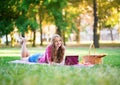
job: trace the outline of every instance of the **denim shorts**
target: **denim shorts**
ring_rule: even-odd
[[[38,53],[36,54],[31,55],[28,59],[29,62],[38,62],[38,59],[42,57],[44,55],[40,53]]]

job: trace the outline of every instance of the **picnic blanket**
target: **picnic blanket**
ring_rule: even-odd
[[[45,65],[50,65],[46,63],[35,63],[22,60],[12,60],[14,61],[10,61],[9,63],[18,64],[26,64],[31,65],[32,64]],[[70,65],[58,64],[55,65],[65,66],[69,66],[80,67],[93,67],[95,65],[91,64],[86,64],[78,63],[80,64],[72,65]]]

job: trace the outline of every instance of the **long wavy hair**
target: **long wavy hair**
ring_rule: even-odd
[[[57,34],[54,34],[51,39],[52,50],[51,53],[52,51],[51,61],[57,63],[63,62],[62,61],[64,57],[65,51],[65,47],[64,47],[62,38]],[[58,37],[61,41],[62,42],[60,48],[59,46],[58,51],[55,47],[55,38]]]

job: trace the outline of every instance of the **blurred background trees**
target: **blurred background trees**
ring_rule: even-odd
[[[118,39],[119,41],[120,33],[120,0],[2,0],[0,4],[0,38],[2,43],[3,36],[4,37],[6,45],[12,44],[10,46],[14,46],[16,41],[17,43],[18,41],[20,36],[27,37],[27,38],[32,44],[32,46],[36,46],[36,42],[37,43],[42,46],[45,42],[49,42],[50,36],[55,33],[56,33],[60,34],[63,38],[64,42],[65,45],[67,41],[71,42],[74,41],[79,44],[81,43],[82,39],[86,39],[86,41],[94,42],[95,47],[99,49],[100,40],[102,40],[102,38],[101,34],[104,35],[100,32],[106,29],[110,32],[111,41],[115,41],[113,34],[114,34],[113,30],[116,26],[117,27]],[[87,31],[88,35],[83,35],[85,34]],[[10,38],[10,42],[9,42],[9,38]],[[104,33],[107,34],[107,32]],[[83,36],[85,37],[80,37]]]

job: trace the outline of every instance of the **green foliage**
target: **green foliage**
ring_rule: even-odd
[[[30,27],[33,32],[36,28],[37,30],[38,25],[35,19],[31,18],[27,18],[23,16],[20,16],[22,17],[18,17],[20,18],[16,20],[16,25],[20,33],[21,32],[23,34],[28,31],[28,25]]]
[[[48,9],[49,14],[52,14],[54,18],[55,23],[58,28],[58,29],[62,30],[66,29],[66,22],[64,22],[62,13],[62,9],[65,7],[67,2],[65,0],[59,1],[61,0],[47,0],[44,2],[44,6],[45,4],[47,11]]]
[[[110,28],[113,27],[118,23],[119,23],[119,18],[118,20],[119,16],[119,13],[117,13],[117,9],[113,8],[111,8],[111,11],[113,11],[113,13],[111,13],[111,16],[109,16],[107,21],[106,22],[107,27],[109,25],[111,25]]]
[[[2,0],[0,4],[0,36],[5,35],[5,33],[8,34],[12,31],[13,31],[13,23],[15,23],[15,26],[16,24],[19,31],[19,32],[24,33],[28,30],[28,26],[30,26],[31,30],[34,31],[38,26],[36,19],[35,21],[36,15],[37,13],[39,17],[40,29],[42,29],[42,24],[45,23],[49,23],[49,24],[53,23],[57,26],[58,30],[62,32],[64,31],[66,35],[74,31],[77,35],[78,30],[77,27],[78,22],[76,22],[77,17],[79,17],[79,14],[83,13],[90,13],[91,15],[92,11],[88,9],[91,8],[93,5],[93,0]],[[95,0],[97,1],[98,9],[98,13],[100,29],[101,28],[108,26],[106,27],[112,27],[118,23],[119,22],[119,18],[120,12],[119,14],[120,5],[119,7],[120,1],[120,0]],[[65,13],[63,13],[64,11],[65,9]],[[81,25],[81,27],[80,30],[82,27]],[[42,31],[41,32],[42,34]]]
[[[27,18],[23,16],[18,16],[20,17],[16,20],[16,24],[15,24],[17,27],[19,32],[23,33],[27,31],[28,24],[26,24]]]
[[[13,30],[14,20],[18,17],[18,13],[17,6],[19,1],[13,0],[2,0],[0,4],[0,36],[7,35],[13,31],[14,29]]]
[[[0,21],[0,36],[7,35],[14,30],[13,28],[13,24],[11,20],[7,20],[3,19],[5,20]]]
[[[1,20],[4,19],[14,19],[18,17],[18,13],[17,6],[19,1],[13,0],[2,0],[0,4],[0,16]],[[4,4],[4,5],[3,6],[3,4]]]
[[[98,1],[98,13],[99,21],[99,25],[101,25],[101,27],[109,27],[110,28],[114,26],[118,23],[120,22],[118,20],[119,16],[119,12],[117,11],[119,8],[119,0],[107,1],[109,0],[104,0],[102,1]]]
[[[20,8],[21,14],[17,20],[16,19],[16,24],[18,28],[19,32],[21,32],[23,34],[28,31],[28,25],[30,27],[32,31],[36,29],[37,29],[38,25],[36,20],[35,17],[36,19],[35,15],[37,11],[36,12],[35,5],[39,4],[39,0],[23,0],[20,5]]]
[[[47,8],[51,10],[52,9],[56,9],[60,10],[61,9],[65,6],[67,5],[65,4],[67,4],[65,0],[60,0],[62,1],[58,0],[45,0],[44,3],[44,4]]]
[[[30,20],[29,18],[26,22],[26,25],[29,25],[32,31],[36,30],[38,28],[38,24],[37,24],[35,19],[30,18]]]
[[[64,15],[65,21],[67,23],[67,26],[70,29],[65,31],[70,31],[70,34],[71,32],[75,31],[75,32],[78,32],[78,30],[77,30],[77,24],[80,24],[80,22],[76,22],[78,17],[79,18],[79,15],[80,15],[81,11],[80,10],[78,10],[79,7],[78,7],[78,5],[74,6],[77,3],[74,2],[73,4],[70,5],[69,4],[64,8],[65,9],[65,15]],[[79,3],[80,4],[80,3]],[[79,21],[79,20],[78,21]],[[80,25],[79,26],[80,26]]]
[[[23,11],[28,11],[30,5],[33,4],[37,4],[35,5],[39,4],[39,1],[41,0],[23,0],[20,7],[22,11],[25,10]]]

